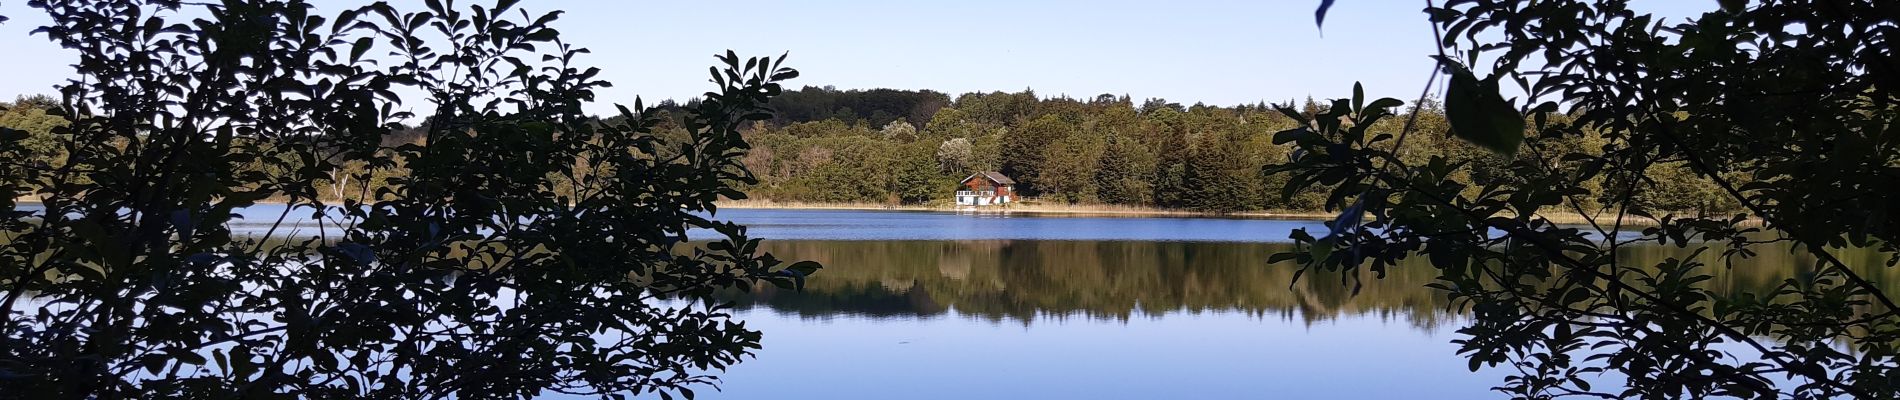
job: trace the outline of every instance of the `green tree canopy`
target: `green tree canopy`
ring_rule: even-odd
[[[1288,188],[1329,188],[1325,206],[1342,211],[1326,233],[1295,232],[1299,250],[1274,255],[1313,270],[1382,277],[1406,258],[1425,257],[1439,275],[1433,284],[1475,315],[1458,340],[1473,369],[1490,364],[1515,372],[1497,389],[1519,398],[1597,397],[1882,398],[1900,397],[1895,341],[1900,335],[1900,309],[1881,285],[1856,271],[1900,263],[1900,198],[1900,137],[1893,134],[1900,83],[1892,48],[1894,3],[1873,1],[1730,1],[1689,21],[1665,23],[1620,1],[1453,1],[1425,10],[1442,37],[1441,68],[1449,76],[1443,114],[1453,136],[1497,155],[1477,160],[1410,153],[1426,136],[1409,120],[1402,129],[1379,128],[1402,101],[1366,98],[1360,89],[1314,113],[1286,108],[1302,125],[1276,134],[1275,141],[1298,147],[1290,160],[1267,169],[1288,179]],[[1710,290],[1711,268],[1775,250],[1801,254],[1788,269],[1817,271],[1788,279],[1769,290],[1720,294]],[[1720,256],[1714,263],[1695,255],[1630,266],[1619,251],[1634,242],[1660,243]],[[1501,83],[1515,82],[1532,97],[1520,108],[1499,94]],[[1558,225],[1548,216],[1557,211],[1586,215],[1587,227]],[[1736,209],[1692,199],[1709,192]],[[1871,251],[1876,256],[1846,260],[1836,254]],[[1622,384],[1617,387],[1592,387],[1602,376]],[[1639,220],[1655,227],[1631,228]]]
[[[206,3],[167,1],[34,1],[52,21],[39,32],[77,54],[75,77],[60,90],[49,138],[64,155],[46,164],[21,165],[35,135],[10,117],[44,107],[9,107],[0,143],[5,212],[0,229],[0,397],[57,398],[525,398],[554,393],[617,396],[655,392],[686,395],[759,347],[759,337],[706,295],[768,282],[797,288],[816,264],[785,264],[762,252],[741,226],[711,220],[715,200],[755,181],[739,162],[749,146],[738,131],[744,124],[772,117],[766,105],[797,72],[782,66],[784,59],[719,56],[708,98],[666,112],[635,104],[611,122],[580,114],[581,106],[608,85],[551,26],[560,13],[527,13],[508,1],[454,8],[438,0],[412,3],[421,10],[400,10],[383,2],[326,15],[302,0],[232,1]],[[320,194],[325,186],[358,185],[341,201]],[[267,220],[240,221],[240,211],[276,210]],[[412,108],[428,113],[421,128],[405,129]],[[37,207],[16,204],[14,199],[33,191],[44,200]],[[711,237],[687,237],[688,229],[710,229]]]

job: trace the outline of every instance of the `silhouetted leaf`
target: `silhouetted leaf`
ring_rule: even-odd
[[[1321,0],[1320,3],[1315,12],[1315,17],[1316,27],[1323,28],[1323,24],[1326,16],[1330,8],[1333,4],[1335,0]]]
[[[363,37],[354,42],[351,48],[349,61],[354,62],[360,60],[363,55],[373,47],[374,43],[372,37]]]
[[[1453,135],[1499,154],[1514,155],[1523,141],[1525,125],[1522,115],[1508,102],[1499,95],[1495,79],[1479,81],[1470,70],[1454,60],[1440,57],[1439,62],[1452,73],[1445,98],[1445,112]]]

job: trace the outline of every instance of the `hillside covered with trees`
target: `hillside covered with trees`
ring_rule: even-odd
[[[787,202],[914,204],[947,204],[960,179],[978,171],[999,171],[1019,182],[1017,190],[1045,204],[1091,204],[1221,212],[1266,210],[1315,211],[1324,200],[1324,190],[1286,191],[1284,178],[1261,174],[1261,167],[1288,157],[1292,146],[1272,143],[1273,133],[1297,127],[1295,122],[1267,103],[1235,106],[1184,105],[1154,98],[1137,103],[1127,96],[1102,95],[1089,99],[1039,96],[1033,91],[950,94],[926,90],[839,90],[828,87],[806,87],[774,99],[775,118],[755,123],[745,133],[754,147],[743,162],[761,181],[744,189],[751,199]],[[1488,168],[1459,177],[1472,187],[1519,181],[1503,157],[1448,136],[1442,107],[1429,101],[1415,121],[1418,134],[1402,154],[1421,161],[1434,154]],[[1635,191],[1640,203],[1654,211],[1731,212],[1735,207],[1713,184],[1690,173],[1684,165],[1661,164],[1648,171],[1653,181]],[[57,102],[42,95],[1,104],[0,125],[45,137],[58,122],[44,110]],[[1586,150],[1602,146],[1599,138],[1543,139],[1545,147]],[[34,148],[40,165],[59,165],[60,151],[49,145]],[[427,125],[393,133],[384,141],[391,144],[415,141]],[[1321,112],[1327,106],[1311,98],[1291,103],[1308,116]],[[686,136],[676,119],[657,128],[662,136]],[[1398,132],[1407,117],[1381,121],[1374,131]],[[679,111],[683,105],[663,101],[657,109]],[[1516,157],[1537,158],[1536,152],[1520,152]],[[386,179],[386,173],[374,173],[377,183]],[[48,144],[51,139],[26,142]]]
[[[959,180],[979,171],[999,171],[1017,181],[1018,191],[1044,204],[1108,205],[1217,212],[1321,210],[1325,190],[1287,190],[1284,177],[1262,174],[1262,167],[1289,157],[1292,146],[1273,142],[1274,133],[1297,127],[1297,123],[1267,103],[1235,106],[1184,105],[1154,98],[1137,103],[1127,96],[1102,95],[1089,99],[1038,96],[1034,91],[949,94],[933,91],[863,90],[806,87],[773,100],[774,119],[754,123],[745,132],[753,148],[742,161],[760,180],[744,188],[749,199],[811,203],[948,204]],[[1479,166],[1459,178],[1475,190],[1489,184],[1522,182],[1503,157],[1449,136],[1442,107],[1429,101],[1415,120],[1417,134],[1402,155],[1421,161],[1434,154]],[[1700,213],[1733,211],[1736,207],[1715,186],[1678,163],[1651,166],[1648,183],[1635,191],[1638,203],[1652,210]],[[60,165],[61,152],[46,137],[60,119],[46,113],[58,101],[39,95],[1,104],[0,125],[30,133],[37,165]],[[1589,150],[1602,146],[1600,137],[1533,139],[1546,148]],[[385,136],[385,145],[419,141],[428,123]],[[660,136],[685,139],[685,131],[673,117],[655,128]],[[1313,99],[1290,103],[1308,116],[1323,112],[1326,105]],[[1396,133],[1411,115],[1381,121],[1372,131]],[[381,186],[393,171],[371,171],[372,186]],[[675,113],[694,104],[667,102],[655,107]],[[332,189],[361,189],[348,182],[321,184]],[[331,197],[347,197],[352,190],[325,190]],[[1516,157],[1535,159],[1541,155],[1527,150]]]
[[[761,180],[746,191],[754,199],[788,202],[837,202],[903,204],[947,204],[959,180],[977,171],[1000,171],[1018,182],[1017,190],[1045,204],[1094,204],[1221,212],[1264,210],[1319,211],[1325,190],[1286,191],[1283,176],[1262,175],[1262,166],[1287,159],[1292,146],[1273,142],[1274,133],[1297,127],[1297,122],[1265,103],[1235,106],[1184,105],[1155,98],[1137,102],[1127,96],[1103,95],[1085,99],[1040,96],[1032,90],[951,95],[933,91],[859,90],[807,87],[774,99],[777,118],[755,124],[746,133],[754,148],[743,161]],[[1428,101],[1414,122],[1418,133],[1402,155],[1420,161],[1437,154],[1481,167],[1459,178],[1476,190],[1488,184],[1521,181],[1504,157],[1450,137],[1442,107]],[[1676,164],[1660,164],[1648,171],[1652,181],[1635,191],[1640,204],[1653,210],[1702,213],[1734,210],[1714,185]],[[1540,148],[1589,150],[1603,146],[1600,137],[1543,139]],[[1326,104],[1312,99],[1285,102],[1308,116],[1324,111]],[[1402,117],[1381,121],[1372,132],[1397,132],[1411,116],[1409,108]],[[1524,151],[1516,157],[1538,158],[1537,152]]]

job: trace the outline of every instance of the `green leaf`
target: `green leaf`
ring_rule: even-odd
[[[1361,113],[1365,108],[1365,97],[1363,88],[1361,82],[1355,82],[1353,87],[1352,110],[1355,113]]]
[[[1319,136],[1304,128],[1296,128],[1275,133],[1272,138],[1272,143],[1276,145],[1282,145],[1291,142],[1297,142],[1300,144],[1306,144],[1321,139]]]
[[[1382,99],[1374,100],[1365,107],[1369,109],[1383,109],[1403,106],[1403,101],[1392,98],[1380,98]]]
[[[1274,108],[1284,115],[1296,121],[1300,122],[1301,125],[1307,125],[1308,121],[1305,115],[1298,110],[1294,109],[1291,104],[1284,106],[1278,106]]]
[[[1523,115],[1498,93],[1496,77],[1480,81],[1471,71],[1456,61],[1440,56],[1439,60],[1451,73],[1448,91],[1445,97],[1445,113],[1453,135],[1498,154],[1514,155],[1523,141],[1525,125]]]
[[[1327,13],[1334,2],[1334,0],[1322,0],[1315,13],[1316,27],[1323,29],[1323,23]]]
[[[796,271],[803,275],[809,275],[822,268],[821,264],[814,261],[799,261],[786,268],[787,270]]]
[[[360,14],[360,11],[356,10],[343,10],[336,18],[331,27],[332,32],[340,32],[344,30],[344,28],[354,22]]]
[[[551,42],[558,38],[559,34],[558,30],[551,28],[541,28],[521,37],[524,42]]]
[[[1330,236],[1314,242],[1312,246],[1309,250],[1314,262],[1319,263],[1324,262],[1333,250],[1335,241],[1333,237]]]
[[[355,62],[359,60],[373,45],[373,40],[369,37],[363,37],[354,42],[351,48],[350,62]]]
[[[494,14],[499,15],[503,12],[513,7],[520,0],[501,0],[497,2],[494,8]]]

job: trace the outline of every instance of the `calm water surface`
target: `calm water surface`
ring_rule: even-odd
[[[704,392],[705,398],[926,398],[1487,398],[1500,373],[1470,373],[1450,342],[1456,319],[1442,312],[1442,299],[1425,290],[1393,290],[1397,285],[1369,286],[1356,298],[1337,279],[1308,280],[1290,290],[1292,268],[1263,263],[1295,227],[1324,233],[1324,226],[1306,221],[1187,218],[1106,218],[907,212],[807,211],[726,209],[717,216],[743,224],[780,258],[818,260],[827,266],[803,292],[769,291],[741,300],[741,317],[766,335],[758,356],[727,371],[722,392]]]
[[[716,216],[720,219],[730,220],[747,226],[751,234],[765,238],[792,240],[935,240],[939,241],[1007,239],[1016,240],[1086,240],[1236,242],[1284,242],[1292,229],[1304,227],[1315,232],[1326,232],[1327,228],[1317,222],[1263,219],[1086,217],[1015,213],[973,213],[889,211],[797,210],[723,209]]]
[[[1469,371],[1452,341],[1463,321],[1442,295],[1425,288],[1435,272],[1419,258],[1394,268],[1385,280],[1369,280],[1357,296],[1337,275],[1309,274],[1295,284],[1293,265],[1264,263],[1269,254],[1290,249],[1284,238],[1295,228],[1326,232],[1318,222],[1253,219],[1074,217],[1017,214],[726,209],[715,217],[748,225],[751,236],[769,239],[762,248],[788,260],[817,260],[827,266],[800,292],[766,289],[735,299],[748,326],[765,332],[758,356],[724,372],[722,391],[700,390],[700,398],[924,399],[1051,398],[1343,398],[1466,399],[1505,398],[1488,389],[1501,383],[1502,370]],[[1766,252],[1744,264],[1714,269],[1710,284],[1717,293],[1764,292],[1813,262],[1797,254]],[[282,206],[263,205],[242,210],[235,230],[261,234],[284,212]],[[319,218],[308,210],[292,210],[277,235],[311,234]],[[1619,257],[1650,264],[1683,253],[1679,248],[1633,248]],[[1849,264],[1884,265],[1876,252],[1842,252]],[[1900,273],[1887,269],[1862,272],[1879,283],[1900,282]],[[707,239],[713,232],[690,232],[690,239]]]
[[[1265,264],[1269,254],[1290,249],[1284,238],[1295,227],[1326,232],[1318,222],[1181,218],[1095,218],[905,212],[745,210],[722,210],[717,217],[750,226],[752,235],[769,239],[763,247],[785,259],[814,259],[827,265],[803,292],[766,290],[740,300],[743,320],[766,334],[759,356],[724,373],[723,392],[704,392],[705,398],[930,398],[1369,398],[1448,399],[1505,398],[1488,389],[1499,384],[1504,372],[1490,369],[1471,372],[1451,341],[1462,322],[1443,296],[1423,287],[1434,275],[1428,264],[1403,265],[1384,280],[1372,281],[1355,297],[1337,275],[1310,275],[1293,285],[1294,266]],[[1769,289],[1801,262],[1788,255],[1767,254],[1710,281],[1720,291]],[[1671,248],[1640,248],[1623,255],[1633,261],[1658,261],[1681,252]]]

